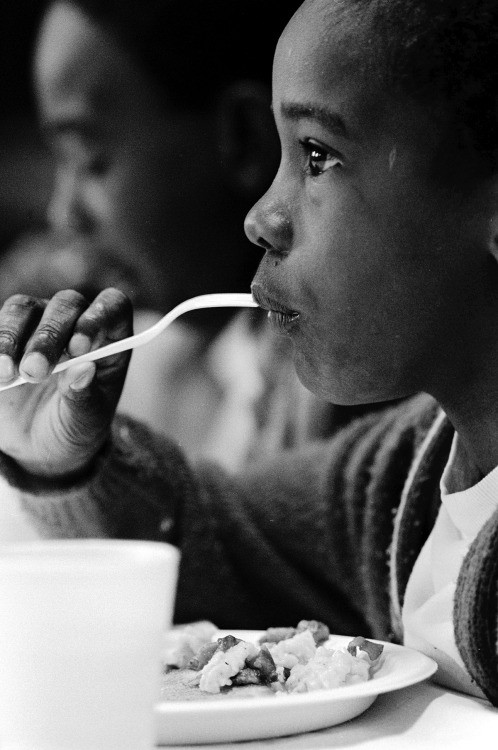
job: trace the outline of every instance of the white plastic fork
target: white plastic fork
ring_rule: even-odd
[[[220,307],[258,307],[251,294],[243,293],[215,293],[193,297],[179,304],[148,329],[142,332],[104,346],[77,357],[71,358],[57,364],[51,374],[55,374],[63,371],[76,364],[96,360],[141,346],[149,342],[161,333],[175,320],[181,315],[193,310]],[[19,377],[5,385],[0,386],[0,391],[12,388],[27,383],[26,379]]]

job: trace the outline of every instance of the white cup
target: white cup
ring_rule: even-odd
[[[179,562],[179,550],[167,544],[152,542],[89,539],[22,543],[0,546],[0,747],[4,750],[150,750],[154,745],[154,705],[160,693],[160,656],[163,632],[171,624]]]

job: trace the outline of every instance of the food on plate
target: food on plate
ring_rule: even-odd
[[[204,645],[213,645],[213,639],[218,632],[218,628],[212,623],[208,621],[201,621],[178,627],[174,627],[165,633],[163,643],[161,657],[163,665],[168,669],[183,669],[187,667],[190,661],[200,650]]]
[[[293,666],[285,682],[285,688],[287,692],[306,692],[318,689],[339,687],[343,685],[357,684],[368,680],[381,655],[383,647],[378,645],[363,638],[358,638],[353,641],[362,641],[351,648],[351,642],[347,648],[334,649],[323,646],[318,647],[313,655],[305,662],[300,662]]]
[[[289,639],[301,632],[308,631],[312,634],[316,644],[318,646],[327,641],[330,635],[329,628],[324,624],[315,620],[301,620],[298,624],[296,628],[290,627],[271,627],[266,630],[264,635],[259,638],[259,643],[277,643],[282,640]]]
[[[167,636],[163,656],[165,674],[161,694],[162,700],[192,700],[208,697],[230,697],[262,694],[291,694],[355,684],[369,680],[381,664],[383,646],[362,637],[353,638],[346,647],[335,647],[327,626],[320,622],[303,620],[294,628],[269,628],[256,643],[238,638],[232,635],[216,638],[217,628],[211,623],[197,623],[174,629]]]

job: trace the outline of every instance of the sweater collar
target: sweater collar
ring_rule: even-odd
[[[435,520],[440,503],[440,480],[447,462],[454,433],[454,429],[443,411],[439,409],[415,453],[402,493],[400,502],[394,520],[392,544],[390,551],[390,593],[392,628],[395,638],[401,642],[403,629],[401,615],[406,586],[413,566]]]

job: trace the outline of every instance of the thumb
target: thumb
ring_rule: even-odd
[[[58,390],[61,398],[54,427],[57,444],[64,459],[64,466],[76,470],[90,462],[107,437],[112,419],[117,398],[113,398],[109,402],[99,386],[95,362],[86,362],[71,367],[59,375]]]
[[[96,373],[96,366],[95,362],[85,362],[70,367],[59,376],[59,390],[67,397],[71,397],[71,392],[78,393],[85,390],[92,382]]]

